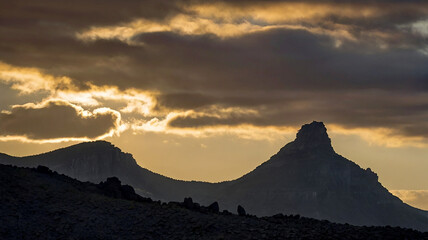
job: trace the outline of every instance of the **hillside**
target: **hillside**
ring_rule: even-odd
[[[224,211],[219,213],[216,208],[201,207],[197,204],[188,201],[184,203],[167,203],[154,202],[149,199],[138,196],[133,193],[132,187],[121,185],[118,179],[112,178],[99,184],[84,183],[53,172],[41,166],[36,169],[20,168],[0,165],[0,218],[2,222],[0,226],[0,235],[2,239],[158,239],[342,239],[428,239],[428,234],[409,229],[386,227],[360,227],[338,224],[295,216],[276,215],[276,216],[259,218],[246,215],[239,216]]]

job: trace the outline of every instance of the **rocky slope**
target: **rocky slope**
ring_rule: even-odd
[[[181,203],[167,203],[154,202],[149,199],[141,197],[135,194],[130,186],[121,185],[117,178],[111,178],[99,184],[84,183],[53,172],[44,167],[32,169],[0,165],[0,239],[157,239],[342,239],[428,239],[428,234],[409,229],[386,227],[360,227],[333,223],[295,216],[278,215],[260,218],[243,214],[239,216],[226,212],[218,212],[218,205],[213,204],[209,207],[202,207],[188,199]]]
[[[160,175],[138,166],[132,156],[121,151],[107,142],[84,143],[40,155],[21,158],[17,158],[4,155],[0,157],[0,163],[12,164],[20,166],[30,166],[45,165],[54,170],[83,181],[99,182],[110,176],[117,176],[125,183],[134,186],[137,192],[146,197],[168,201],[177,201],[189,196],[205,205],[217,200],[225,209],[234,210],[238,204],[242,204],[249,213],[264,216],[280,213],[289,214],[300,214],[304,216],[357,225],[386,225],[408,227],[428,231],[428,212],[409,206],[388,192],[378,181],[377,175],[369,169],[364,170],[354,163],[335,153],[323,122],[315,122],[304,125],[298,133],[295,141],[289,143],[267,161],[248,174],[236,180],[214,184],[199,182],[178,181]]]
[[[369,169],[363,170],[356,164],[335,153],[323,123],[314,122],[303,126],[297,135],[296,140],[283,147],[277,154],[250,173],[232,182],[223,192],[224,199],[235,199],[250,211],[260,215],[271,215],[277,212],[288,213],[297,213],[314,218],[331,220],[337,222],[345,222],[360,225],[387,225],[413,227],[419,229],[428,230],[428,216],[427,212],[409,206],[393,195],[379,183],[377,175]]]

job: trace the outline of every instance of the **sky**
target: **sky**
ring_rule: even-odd
[[[428,76],[428,2],[420,0],[363,0],[349,1],[332,0],[270,1],[136,0],[14,1],[0,0],[0,152],[18,156],[31,155],[82,142],[103,139],[134,155],[140,165],[156,172],[178,179],[216,182],[237,178],[258,166],[294,138],[301,125],[317,120],[325,122],[336,151],[364,168],[369,168],[378,173],[380,182],[395,194],[413,205],[428,209]]]

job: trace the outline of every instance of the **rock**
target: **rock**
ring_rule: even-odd
[[[240,205],[238,205],[237,210],[239,216],[245,216],[246,214],[246,212],[244,208]]]
[[[201,208],[200,204],[198,203],[193,203],[193,209],[196,210],[200,210]]]
[[[299,149],[305,149],[320,148],[320,147],[330,151],[334,151],[331,145],[331,140],[327,134],[327,130],[324,124],[320,122],[313,121],[312,123],[303,125],[296,135],[295,143]]]
[[[121,183],[121,181],[116,177],[109,177],[111,178],[107,178],[106,182],[101,182],[99,185],[100,189],[103,191],[104,195],[115,198],[122,198]]]
[[[232,215],[232,213],[227,210],[223,210],[222,213],[222,214],[227,215]]]
[[[137,198],[135,191],[133,187],[129,185],[122,185],[120,189],[123,197],[126,199],[131,200],[136,200]]]
[[[194,204],[192,198],[190,197],[186,198],[184,198],[184,202],[183,203],[184,207],[188,209],[192,209],[194,208]]]
[[[108,178],[107,178],[106,182],[107,184],[118,185],[120,186],[121,185],[121,181],[116,177],[110,177]]]
[[[208,206],[209,211],[215,213],[219,213],[219,206],[218,202],[216,202],[212,203],[212,204]]]
[[[37,172],[47,174],[51,174],[54,172],[52,171],[48,168],[49,167],[39,165],[36,169]]]

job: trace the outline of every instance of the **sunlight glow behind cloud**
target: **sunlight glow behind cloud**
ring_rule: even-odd
[[[75,89],[70,78],[66,77],[55,77],[50,75],[44,74],[39,70],[35,68],[27,68],[17,67],[7,64],[3,62],[0,62],[0,80],[6,83],[11,84],[12,89],[16,89],[22,94],[28,94],[39,91],[52,91],[58,89],[63,89],[68,88]]]
[[[239,6],[222,2],[215,3],[188,5],[182,5],[183,12],[161,21],[150,20],[142,18],[131,21],[109,26],[95,26],[76,34],[77,38],[86,41],[94,41],[98,39],[118,39],[132,45],[143,45],[143,43],[133,39],[140,34],[159,32],[171,32],[183,35],[202,35],[211,34],[221,38],[231,38],[253,33],[275,29],[300,29],[316,34],[329,36],[333,39],[336,47],[340,47],[343,41],[370,41],[380,48],[387,48],[389,43],[398,38],[404,38],[400,32],[387,32],[376,29],[361,29],[352,24],[336,23],[330,19],[362,19],[376,21],[376,18],[399,11],[399,8],[412,9],[418,7],[411,4],[405,4],[396,8],[385,8],[382,4],[376,5],[331,4],[327,3],[300,3],[294,2],[272,3],[256,3]],[[422,33],[426,30],[422,21],[411,26],[414,30]]]
[[[51,93],[38,103],[29,103],[11,108],[21,107],[35,109],[45,108],[49,102],[58,102],[64,105],[72,106],[81,118],[89,118],[101,114],[112,112],[116,117],[115,129],[96,137],[95,139],[102,139],[124,131],[145,132],[157,132],[184,136],[203,137],[230,134],[238,136],[244,139],[273,139],[285,134],[289,134],[296,131],[298,126],[258,126],[239,122],[239,120],[234,124],[230,125],[230,119],[237,118],[247,119],[253,117],[259,117],[261,113],[250,107],[246,108],[240,107],[230,107],[218,105],[213,105],[197,110],[187,110],[179,111],[172,109],[156,109],[158,92],[143,91],[138,89],[130,89],[122,90],[114,86],[97,86],[89,82],[86,89],[79,89],[73,84],[73,80],[68,77],[57,77],[44,73],[40,69],[16,67],[5,63],[0,63],[0,79],[8,83],[12,83],[12,88],[18,90],[23,94],[29,94],[39,91],[46,91]],[[418,147],[428,147],[422,137],[405,137],[387,128],[346,128],[337,124],[332,124],[328,127],[335,133],[348,135],[350,134],[359,136],[369,143],[391,147],[411,146]],[[85,137],[60,137],[53,139],[40,139],[32,140],[23,136],[2,136],[1,141],[13,140],[46,142],[54,142],[84,140],[92,139]],[[213,119],[217,124],[197,127],[187,126],[175,126],[170,124],[181,118],[193,119]],[[84,110],[82,106],[92,109],[92,111]],[[3,114],[10,114],[10,111],[3,110]],[[115,107],[119,111],[113,110]],[[135,117],[140,115],[142,118]]]

